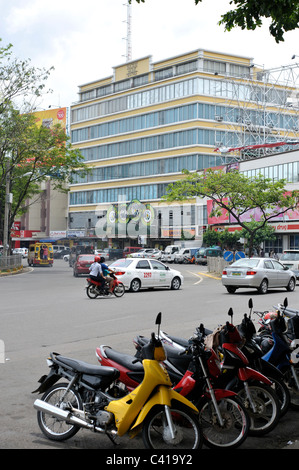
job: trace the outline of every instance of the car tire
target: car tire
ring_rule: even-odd
[[[179,290],[181,285],[181,280],[177,277],[176,277],[172,279],[171,285],[171,289],[174,290]]]
[[[141,283],[139,279],[136,278],[132,280],[130,286],[130,291],[135,293],[139,291],[141,287]]]
[[[258,288],[258,293],[262,294],[266,294],[268,290],[268,283],[267,279],[263,279],[259,287]]]
[[[296,280],[292,277],[289,282],[287,287],[287,291],[291,292],[295,290],[296,282]]]
[[[235,293],[237,288],[236,287],[228,286],[226,288],[228,293],[233,294]]]

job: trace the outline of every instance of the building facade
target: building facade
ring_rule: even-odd
[[[296,100],[296,90],[291,80],[282,84],[276,79],[269,81],[269,72],[255,66],[252,58],[224,54],[200,49],[155,63],[150,56],[114,67],[112,76],[79,86],[79,101],[72,106],[70,113],[72,146],[80,149],[90,170],[88,175],[83,178],[79,173],[70,188],[68,210],[68,235],[104,241],[111,245],[120,247],[140,243],[151,246],[168,244],[181,238],[194,238],[201,242],[203,231],[208,223],[206,201],[198,200],[189,205],[169,204],[163,201],[167,186],[182,176],[182,170],[198,171],[236,161],[236,157],[229,152],[223,152],[223,148],[244,148],[239,152],[241,159],[253,158],[245,149],[249,145],[267,142],[295,142],[297,136],[298,120],[296,108],[292,100]],[[261,155],[255,151],[254,159]]]

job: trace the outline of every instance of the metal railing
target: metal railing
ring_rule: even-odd
[[[22,262],[22,255],[20,254],[14,254],[16,255],[2,256],[0,254],[0,272],[8,272],[15,271],[21,269],[23,265]]]

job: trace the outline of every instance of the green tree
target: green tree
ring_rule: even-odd
[[[246,230],[250,257],[252,253],[254,240],[257,231],[264,227],[277,216],[281,216],[289,210],[297,208],[299,195],[298,191],[292,191],[288,192],[285,187],[285,180],[274,181],[261,175],[251,178],[235,170],[227,173],[223,170],[217,170],[209,169],[201,173],[194,173],[184,170],[182,178],[168,186],[164,199],[168,201],[181,201],[193,199],[196,197],[206,197],[214,201],[215,208],[210,216],[216,216],[220,215],[222,210],[226,210],[231,220],[239,225]],[[251,223],[254,217],[254,212],[258,214],[259,221],[253,226]]]
[[[6,198],[8,193],[13,195],[13,204],[6,205],[9,209],[9,215],[8,228],[12,225],[15,216],[25,211],[25,200],[41,192],[40,183],[45,180],[51,178],[52,187],[60,191],[67,191],[67,184],[72,181],[75,171],[87,172],[80,151],[71,148],[70,140],[65,131],[59,124],[50,129],[37,126],[34,114],[27,112],[34,108],[36,101],[45,91],[45,84],[51,70],[38,69],[31,66],[29,61],[14,59],[12,53],[12,45],[8,46],[0,48],[0,239],[3,239],[4,218]]]
[[[259,255],[260,255],[261,249],[262,242],[273,241],[275,240],[275,228],[268,224],[263,227],[258,227],[258,229],[255,233],[252,244],[253,248],[255,248]],[[248,244],[247,239],[248,234],[247,230],[243,229],[239,233],[241,238],[245,238],[245,247],[248,248]],[[249,224],[253,230],[258,224],[258,222],[254,221],[248,223],[248,226]]]
[[[229,3],[235,7],[225,13],[219,21],[219,25],[224,25],[226,31],[230,31],[236,27],[240,27],[241,29],[254,30],[262,25],[263,19],[270,19],[269,31],[277,43],[284,41],[284,33],[298,28],[299,22],[299,5],[298,0],[231,0]],[[203,0],[194,0],[196,6]],[[136,0],[137,3],[145,3],[145,0]]]

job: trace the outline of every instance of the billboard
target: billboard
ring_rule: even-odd
[[[47,110],[39,111],[32,113],[34,114],[36,118],[36,122],[37,126],[41,126],[45,127],[50,128],[57,124],[60,124],[64,129],[66,132],[66,125],[67,109],[64,107],[60,108],[50,109]]]

